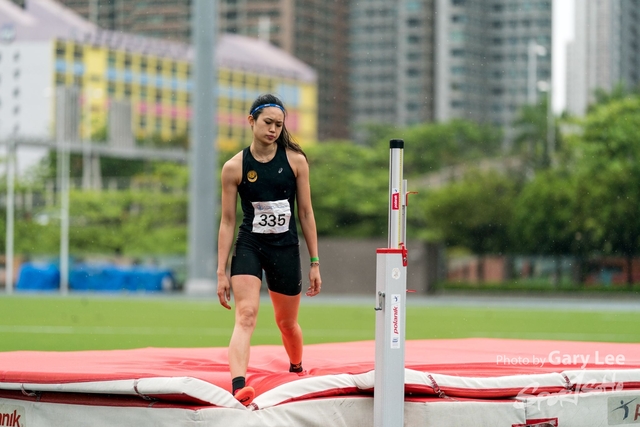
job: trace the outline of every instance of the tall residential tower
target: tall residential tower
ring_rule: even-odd
[[[433,40],[434,0],[372,0],[370,1],[352,2],[349,21],[350,31],[350,64],[351,110],[352,124],[357,132],[359,126],[374,123],[384,123],[402,126],[433,120],[433,85],[434,44]]]
[[[190,21],[192,0],[159,0],[141,1],[119,0],[57,0],[62,4],[73,10],[84,18],[107,30],[121,31],[186,43],[190,42],[191,32]]]
[[[347,26],[348,0],[220,0],[220,28],[222,32],[236,33],[259,38],[268,41],[286,51],[315,69],[318,77],[318,136],[320,140],[348,137],[349,121],[348,53]]]
[[[640,85],[640,0],[580,0],[575,2],[575,40],[569,44],[567,51],[567,109],[570,113],[580,116],[584,115],[590,103],[594,101],[595,89],[610,91],[619,83],[628,89]]]
[[[541,92],[549,91],[551,78],[552,14],[551,0],[528,0],[524,1],[506,0],[437,0],[436,45],[437,52],[435,116],[437,120],[464,118],[493,124],[504,128],[507,141],[511,138],[511,126],[520,107],[541,101]]]

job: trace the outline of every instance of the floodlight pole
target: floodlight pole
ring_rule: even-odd
[[[58,187],[60,198],[60,294],[67,294],[69,290],[69,199],[70,143],[77,143],[80,138],[79,131],[80,118],[79,103],[79,91],[77,87],[70,87],[58,86],[56,90],[56,130]]]
[[[13,291],[14,281],[14,224],[15,200],[15,186],[16,152],[16,143],[14,138],[10,138],[7,147],[7,196],[6,219],[5,276],[5,285],[6,293],[10,295]]]
[[[188,276],[185,285],[185,292],[193,294],[215,294],[216,245],[215,222],[217,207],[217,155],[215,144],[217,134],[216,115],[217,74],[214,65],[217,13],[217,0],[194,0],[192,22],[194,50],[194,83],[192,92],[194,101],[193,116],[191,133],[190,162],[189,166],[190,178],[188,217]]]
[[[389,212],[388,233],[388,248],[377,248],[376,283],[376,297],[375,362],[374,405],[374,427],[404,426],[405,345],[407,256],[406,241],[406,218],[407,184],[403,177],[403,158],[404,140],[392,139],[390,144]]]

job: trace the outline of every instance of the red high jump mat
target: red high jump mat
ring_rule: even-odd
[[[0,426],[155,426],[369,426],[373,424],[374,360],[375,342],[358,342],[309,345],[305,347],[304,364],[310,375],[302,377],[287,372],[288,362],[282,346],[254,346],[246,382],[256,389],[257,395],[251,407],[245,408],[231,396],[226,348],[168,349],[151,348],[127,350],[66,352],[40,352],[24,351],[0,353]],[[407,341],[405,372],[405,426],[435,426],[598,426],[640,424],[640,344],[631,344],[483,339]]]

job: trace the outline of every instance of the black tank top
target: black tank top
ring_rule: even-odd
[[[243,221],[240,227],[240,233],[247,232],[267,243],[275,245],[285,245],[298,244],[297,229],[294,212],[296,192],[296,178],[287,158],[286,150],[278,144],[276,154],[273,159],[266,163],[262,163],[255,160],[248,147],[243,150],[242,163],[242,180],[238,187],[243,215]]]

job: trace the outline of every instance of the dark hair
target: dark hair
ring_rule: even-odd
[[[267,104],[274,104],[282,107],[285,117],[287,113],[283,103],[279,98],[271,94],[262,94],[252,103],[250,111],[253,118],[257,119],[263,110],[261,108],[254,112],[257,107]],[[290,149],[295,152],[299,153],[306,157],[306,155],[299,144],[294,139],[292,135],[288,131],[283,121],[282,131],[276,142],[285,149]]]

